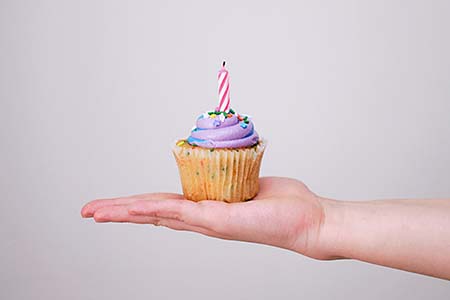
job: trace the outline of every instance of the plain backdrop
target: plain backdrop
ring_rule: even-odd
[[[450,299],[450,284],[446,281],[355,261],[316,261],[291,252],[266,246],[208,238],[195,233],[177,232],[151,226],[124,224],[98,224],[81,218],[79,213],[83,204],[91,199],[158,191],[181,192],[176,165],[169,148],[176,139],[186,137],[197,115],[217,105],[217,72],[222,61],[226,59],[231,78],[231,102],[236,111],[252,115],[258,132],[270,142],[262,166],[262,175],[293,176],[305,182],[314,192],[327,197],[361,201],[380,198],[433,197],[450,197],[450,1],[42,1],[2,1],[0,8],[0,299],[410,299]]]

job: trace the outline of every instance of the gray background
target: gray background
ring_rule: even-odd
[[[97,224],[79,217],[80,207],[90,199],[155,191],[180,191],[177,169],[169,148],[175,139],[186,136],[198,114],[216,106],[216,73],[222,60],[227,60],[231,76],[231,94],[233,107],[240,112],[252,114],[258,130],[270,142],[262,167],[262,175],[290,176],[303,180],[316,193],[327,197],[356,200],[405,197],[450,197],[450,191],[450,1],[279,1],[275,3],[259,1],[0,1],[0,164],[1,213],[0,299],[253,299],[319,299],[328,297],[335,299],[450,299],[450,284],[445,281],[354,261],[319,262],[287,251],[265,246],[214,239],[195,234],[141,225]]]

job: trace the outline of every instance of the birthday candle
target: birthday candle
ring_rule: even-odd
[[[229,80],[229,74],[227,70],[225,68],[225,60],[222,65],[222,67],[219,71],[218,76],[218,85],[219,101],[219,105],[216,110],[228,112],[230,108],[230,101]]]

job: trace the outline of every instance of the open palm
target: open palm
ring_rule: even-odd
[[[185,200],[182,195],[173,193],[153,193],[109,199],[95,200],[85,205],[80,213],[86,218],[93,217],[96,222],[128,222],[132,223],[161,225],[176,230],[186,230],[201,233],[213,237],[267,244],[292,250],[311,257],[322,258],[318,246],[321,226],[324,217],[324,213],[320,198],[313,193],[301,182],[293,179],[274,177],[260,178],[260,189],[258,195],[251,201],[230,204],[218,201],[207,200],[195,202]]]

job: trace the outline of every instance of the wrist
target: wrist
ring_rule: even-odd
[[[345,254],[344,247],[345,236],[347,233],[343,229],[345,222],[345,218],[348,207],[348,202],[324,198],[319,199],[323,212],[323,218],[318,231],[317,246],[318,259],[327,260],[340,259],[347,258]]]

